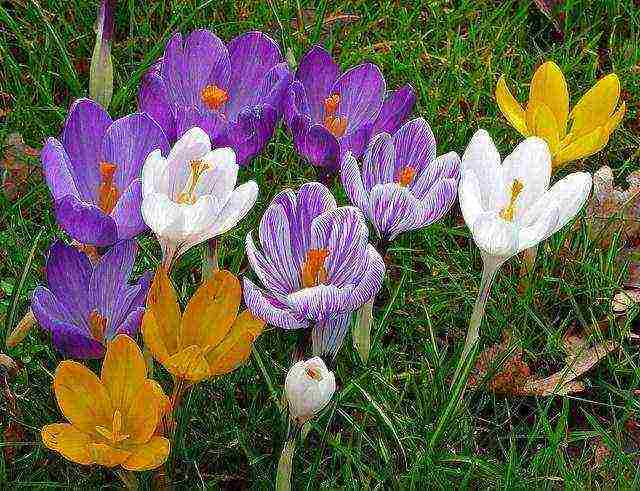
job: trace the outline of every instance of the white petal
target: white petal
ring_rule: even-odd
[[[167,195],[175,199],[184,188],[191,171],[190,162],[204,158],[211,150],[211,144],[208,136],[201,128],[195,127],[187,131],[175,144],[171,150],[167,158],[167,163],[163,177],[164,185],[168,191]]]
[[[466,224],[471,230],[477,218],[485,211],[482,204],[480,185],[474,171],[470,170],[463,174],[460,182],[458,191],[460,207]]]
[[[166,195],[159,193],[153,193],[143,198],[141,207],[141,211],[144,221],[148,225],[158,238],[166,236],[175,239],[181,237],[184,232],[184,226],[183,215],[179,205],[168,199]]]
[[[208,194],[213,194],[222,207],[227,202],[235,186],[239,167],[235,162],[236,158],[235,153],[231,148],[218,148],[207,154],[203,160],[209,164],[209,169],[201,177],[195,189],[195,195],[200,196]]]
[[[189,236],[191,242],[199,237],[204,237],[208,234],[221,210],[221,207],[216,197],[212,195],[208,195],[199,197],[194,204],[188,205],[180,205],[183,213],[185,224],[185,234]],[[194,242],[192,245],[198,243],[207,238]]]
[[[474,134],[465,151],[461,161],[461,173],[463,177],[467,171],[473,171],[477,177],[481,194],[481,202],[485,210],[497,210],[503,206],[507,202],[506,189],[500,164],[500,156],[489,134],[485,130],[481,129]]]
[[[258,185],[253,181],[249,181],[234,190],[224,207],[221,211],[214,229],[213,236],[222,234],[234,227],[251,209],[254,205],[256,201],[258,193]]]
[[[161,151],[158,149],[150,153],[147,157],[143,166],[142,173],[142,190],[143,198],[155,192],[164,192],[167,190],[161,189],[161,181],[162,175],[166,166],[166,159],[162,156]]]
[[[519,251],[525,250],[534,246],[546,239],[553,233],[558,222],[559,211],[557,203],[550,202],[545,211],[534,223],[519,230],[518,239],[518,247]]]
[[[476,244],[484,253],[495,257],[508,258],[514,255],[518,250],[518,240],[517,229],[513,224],[502,219],[490,212],[484,213],[477,218],[473,225],[472,230],[473,237]]]
[[[350,151],[343,158],[341,164],[340,175],[343,186],[352,204],[364,211],[367,210],[369,197],[367,192],[364,187],[363,181],[357,161]]]
[[[547,144],[542,139],[535,137],[530,137],[519,143],[511,154],[504,159],[503,166],[503,176],[508,193],[513,182],[517,179],[524,186],[516,201],[515,216],[516,221],[544,194],[549,186],[551,174],[551,156]]]

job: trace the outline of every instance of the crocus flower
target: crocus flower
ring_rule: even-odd
[[[226,46],[218,37],[208,30],[196,30],[185,39],[177,32],[168,42],[163,56],[144,77],[140,90],[138,102],[140,110],[147,112],[159,122],[172,142],[176,141],[185,131],[194,126],[202,127],[208,134],[215,147],[231,147],[236,153],[239,165],[245,165],[261,150],[272,135],[280,113],[285,90],[291,82],[292,76],[275,41],[261,32],[249,32],[236,37]]]
[[[591,189],[591,175],[580,171],[569,175],[549,187],[551,172],[551,157],[546,143],[538,137],[530,137],[520,143],[501,165],[500,156],[491,138],[486,131],[480,130],[475,133],[462,158],[462,174],[459,191],[460,206],[466,223],[471,231],[476,244],[484,254],[505,260],[523,250],[537,245],[567,224],[585,204]]]
[[[219,270],[214,273],[212,278],[200,286],[187,305],[185,312],[181,315],[177,295],[164,269],[159,268],[151,286],[142,328],[145,344],[154,356],[176,379],[194,383],[231,372],[248,358],[254,341],[263,329],[265,323],[246,310],[238,313],[241,297],[241,287],[238,279],[228,271]]]
[[[120,333],[135,335],[141,323],[146,296],[151,278],[149,271],[134,285],[128,284],[137,249],[135,241],[129,240],[115,244],[94,266],[85,254],[58,241],[49,250],[46,265],[46,273],[48,288],[40,286],[35,289],[32,299],[32,310],[39,324],[45,329],[51,332],[54,345],[62,355],[76,358],[98,358],[103,356],[106,343]]]
[[[336,389],[335,377],[332,371],[328,370],[323,360],[317,356],[307,360],[299,361],[292,366],[287,374],[285,381],[285,393],[289,406],[290,417],[300,426],[320,412],[330,401]]]
[[[219,148],[212,151],[209,136],[201,128],[191,128],[179,139],[165,159],[160,150],[153,151],[145,161],[142,175],[143,187],[142,216],[159,240],[163,254],[163,266],[168,269],[173,261],[193,246],[230,230],[245,216],[255,203],[259,186],[252,180],[234,189],[238,171],[233,150],[229,148]]]
[[[524,110],[507,88],[504,76],[500,78],[496,90],[496,98],[501,111],[514,128],[524,136],[538,136],[546,141],[552,156],[553,171],[569,162],[587,157],[601,150],[607,143],[613,130],[619,125],[625,114],[625,103],[618,105],[620,93],[620,82],[614,73],[603,78],[581,98],[570,113],[569,108],[569,96],[566,81],[560,68],[554,62],[545,62],[535,73],[530,86],[529,102]]]
[[[352,153],[348,152],[342,160],[341,169],[341,179],[349,199],[369,217],[383,241],[391,241],[400,233],[425,227],[441,218],[450,208],[456,198],[460,159],[454,151],[436,158],[436,142],[430,127],[424,119],[418,118],[406,123],[394,134],[380,133],[371,140],[363,158],[362,172],[358,166],[358,162]]]
[[[304,184],[297,193],[288,188],[276,195],[266,211],[259,225],[259,237],[262,251],[258,250],[250,232],[245,240],[249,262],[265,289],[260,288],[248,279],[244,279],[244,299],[249,309],[258,317],[275,326],[285,329],[312,328],[313,350],[315,355],[335,355],[343,340],[353,312],[376,295],[381,285],[384,272],[384,263],[380,255],[368,241],[368,230],[362,214],[356,207],[339,207],[328,189],[319,182]]]
[[[81,243],[96,246],[109,246],[120,240],[132,238],[146,229],[139,209],[142,199],[140,174],[145,158],[154,149],[168,150],[168,144],[161,127],[146,114],[135,113],[114,121],[100,105],[88,99],[79,99],[72,105],[60,140],[49,137],[42,151],[41,158],[46,180],[55,201],[55,210],[58,223],[69,235]]]
[[[129,336],[121,334],[108,343],[100,378],[82,364],[74,361],[63,361],[58,365],[53,384],[55,394],[60,410],[69,423],[57,423],[44,426],[41,433],[44,444],[70,461],[85,465],[96,464],[112,468],[120,466],[127,470],[142,471],[156,468],[166,461],[170,448],[169,440],[155,434],[169,401],[161,387],[154,381],[147,378],[145,361],[139,347]]]
[[[292,133],[296,150],[307,158],[313,165],[323,167],[328,173],[339,169],[341,157],[349,150],[357,158],[361,156],[370,138],[379,132],[394,133],[410,114],[415,102],[415,95],[412,87],[408,85],[394,92],[387,93],[384,77],[376,65],[366,63],[352,68],[341,75],[339,68],[327,51],[319,46],[315,46],[301,59],[294,81],[289,88],[285,102],[285,119]]]

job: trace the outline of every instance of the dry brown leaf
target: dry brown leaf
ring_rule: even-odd
[[[33,148],[25,144],[21,135],[17,133],[10,133],[2,144],[2,156],[0,159],[1,179],[2,189],[9,200],[14,201],[27,191],[29,184],[32,179],[41,179],[41,171],[38,162],[39,150]]]
[[[615,294],[611,302],[612,306],[612,309],[615,314],[623,314],[629,309],[635,305],[640,303],[640,291],[636,290],[624,290]]]
[[[27,335],[31,329],[36,323],[35,316],[30,308],[14,329],[7,337],[6,341],[6,345],[8,348],[12,348],[22,342]]]

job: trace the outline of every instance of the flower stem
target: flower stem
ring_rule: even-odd
[[[352,334],[354,346],[359,354],[362,361],[365,365],[367,363],[370,351],[371,337],[371,329],[373,321],[373,308],[375,297],[373,297],[359,309],[358,313],[357,322],[353,329]]]
[[[276,491],[291,491],[291,480],[293,460],[295,449],[295,437],[290,436],[285,443],[278,464],[276,483]]]
[[[467,381],[474,362],[479,344],[480,328],[485,311],[485,307],[495,275],[504,259],[486,255],[483,259],[483,270],[479,293],[470,320],[467,334],[463,351],[458,363],[455,373],[449,387],[451,387],[451,396],[444,411],[440,415],[433,435],[430,442],[430,447],[433,451],[440,437],[454,415],[463,396]]]
[[[219,269],[218,258],[218,242],[216,238],[212,238],[207,241],[205,245],[205,251],[203,259],[202,270],[202,274],[203,280],[207,280],[211,278],[214,272]]]

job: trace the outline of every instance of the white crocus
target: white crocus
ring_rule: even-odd
[[[476,354],[479,338],[479,331],[493,280],[498,269],[505,261],[519,252],[533,247],[559,230],[576,216],[587,200],[592,182],[590,174],[581,172],[570,174],[549,188],[551,173],[551,157],[547,144],[537,137],[530,137],[521,142],[503,162],[491,138],[485,130],[479,130],[473,136],[462,158],[459,191],[459,200],[464,219],[483,258],[483,273],[479,292],[470,321],[464,348],[451,384],[452,392],[448,405],[440,415],[430,446],[435,446],[439,437],[445,430],[462,396]]]
[[[162,248],[164,268],[169,269],[173,261],[193,246],[224,233],[232,228],[248,213],[255,203],[258,192],[258,185],[253,180],[235,188],[238,171],[235,153],[231,148],[220,148],[212,150],[209,137],[202,129],[195,127],[186,132],[175,144],[165,159],[158,149],[147,156],[142,173],[142,215],[146,223],[156,235]]]
[[[285,393],[288,401],[291,418],[300,425],[312,418],[328,404],[334,394],[336,387],[335,378],[333,372],[329,371],[322,359],[318,357],[314,357],[308,360],[296,362],[290,369],[285,379]]]

